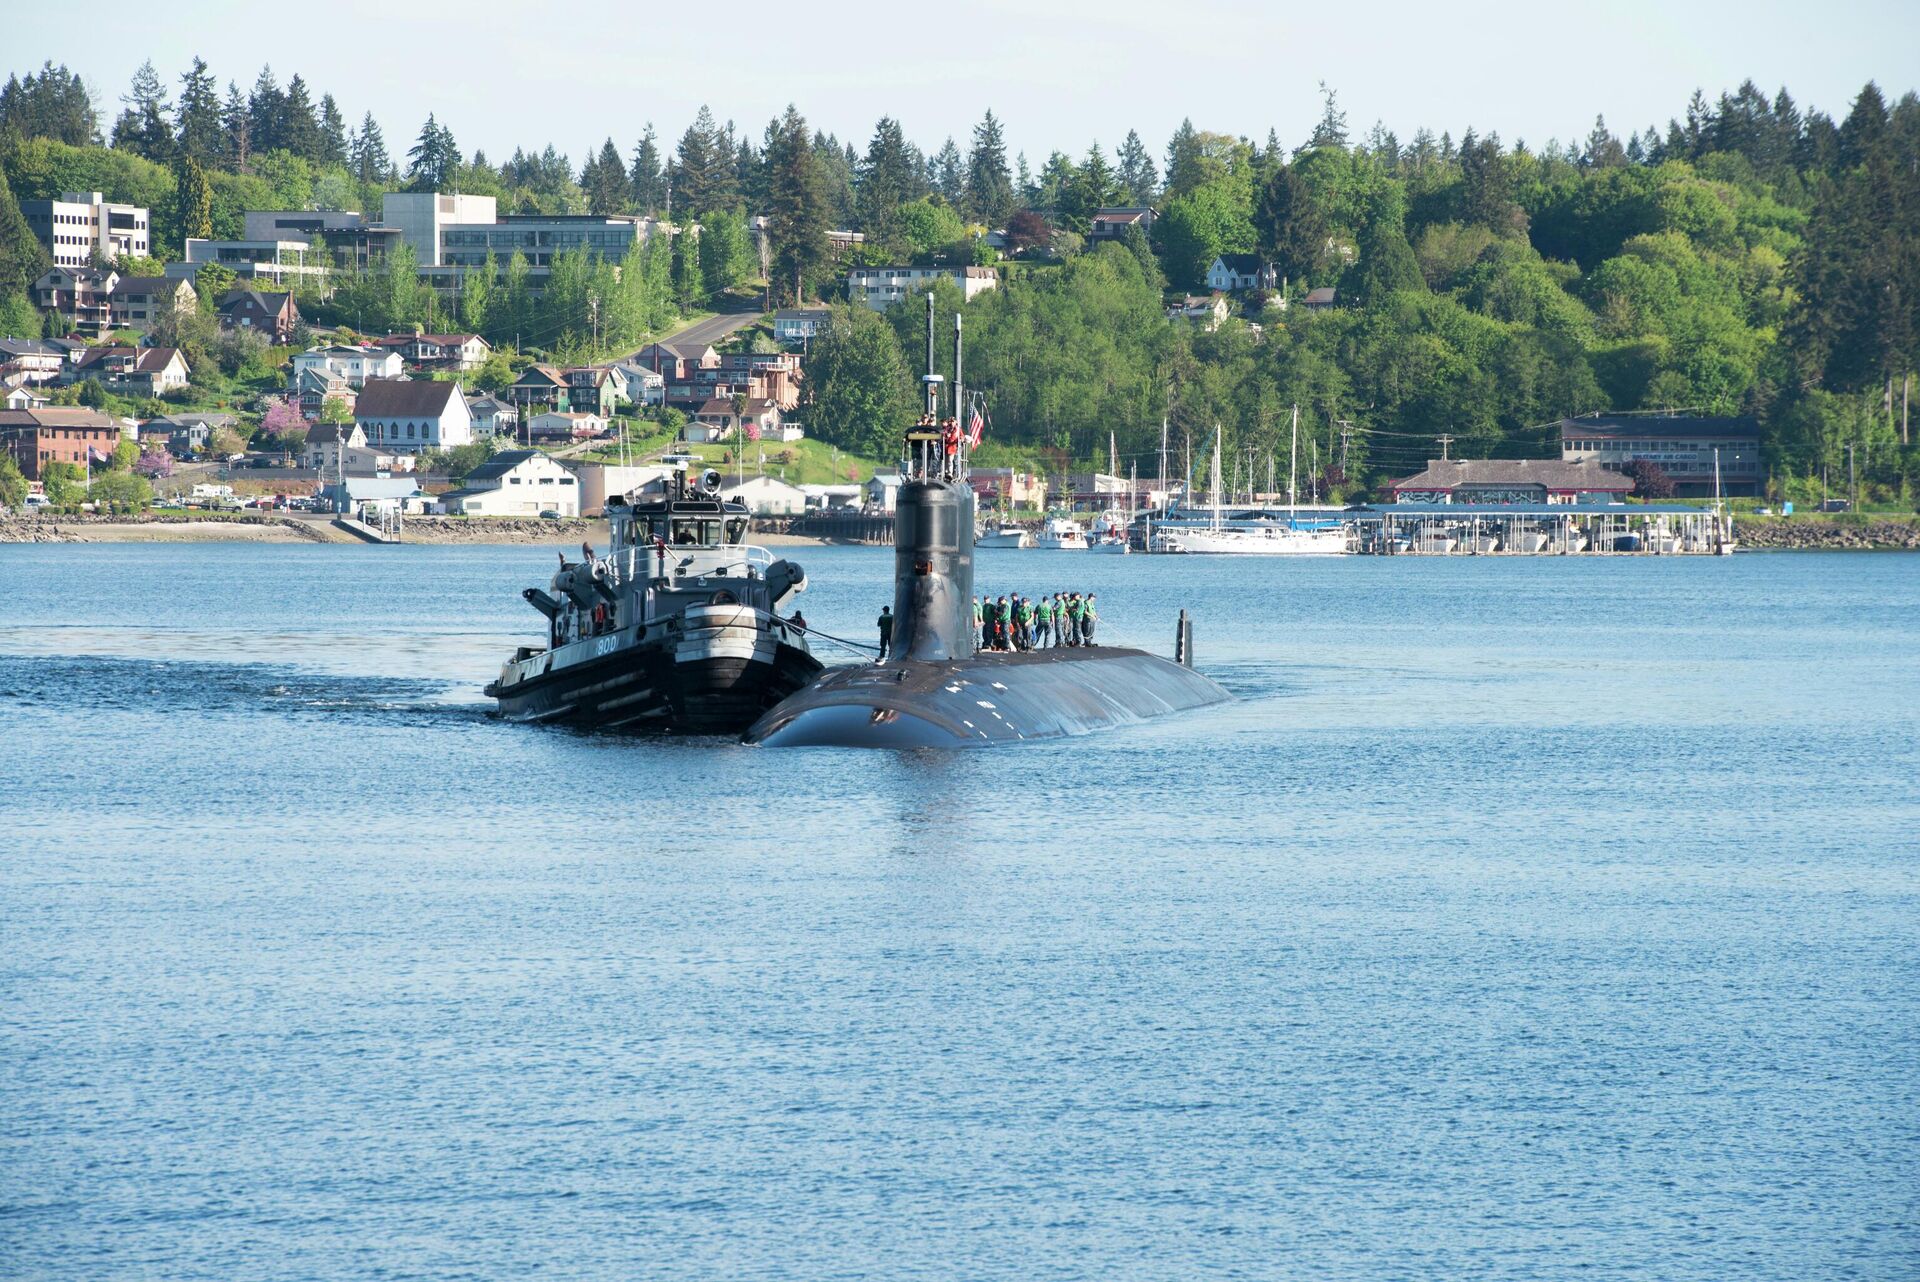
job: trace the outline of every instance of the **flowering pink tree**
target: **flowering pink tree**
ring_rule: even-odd
[[[174,461],[169,453],[163,449],[151,449],[141,453],[132,466],[132,472],[150,479],[157,479],[170,476],[174,469]]]
[[[264,433],[284,441],[291,437],[304,438],[309,426],[292,397],[268,398],[267,408],[262,420],[262,428]]]
[[[757,420],[747,419],[744,425],[744,436],[747,441],[753,442],[761,440],[761,429]]]

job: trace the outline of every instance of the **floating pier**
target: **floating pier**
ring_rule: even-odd
[[[1384,555],[1718,555],[1733,550],[1734,536],[1730,520],[1717,510],[1677,505],[1545,505],[1521,507],[1435,504],[1390,504],[1350,509],[1342,517],[1353,553]]]

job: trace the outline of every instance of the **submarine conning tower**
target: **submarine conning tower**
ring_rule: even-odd
[[[961,316],[954,316],[954,373],[949,416],[941,418],[942,376],[936,371],[934,305],[931,293],[927,300],[927,359],[924,377],[925,414],[903,437],[902,484],[895,504],[895,583],[893,649],[896,659],[937,662],[972,657],[978,639],[972,616],[975,499],[967,475],[968,432],[965,424]]]

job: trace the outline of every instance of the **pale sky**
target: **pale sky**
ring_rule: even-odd
[[[133,70],[149,56],[172,86],[197,52],[220,79],[248,88],[265,60],[283,85],[296,72],[338,100],[351,126],[371,109],[399,158],[431,110],[467,153],[483,148],[492,161],[552,142],[578,163],[610,133],[625,157],[649,119],[669,146],[704,101],[754,135],[791,100],[812,123],[864,148],[876,117],[893,114],[929,153],[951,134],[965,150],[968,130],[990,106],[1005,123],[1010,155],[1023,149],[1035,167],[1056,146],[1077,156],[1096,138],[1110,150],[1134,127],[1158,160],[1182,116],[1200,128],[1263,139],[1271,126],[1289,149],[1304,140],[1320,112],[1318,81],[1334,87],[1356,136],[1381,119],[1405,141],[1422,125],[1459,136],[1469,127],[1537,145],[1584,138],[1597,112],[1620,134],[1679,115],[1695,86],[1714,96],[1751,76],[1770,94],[1784,83],[1800,105],[1842,116],[1862,84],[1876,79],[1891,100],[1920,82],[1920,3],[1637,0],[1590,6],[1504,0],[1333,4],[1057,0],[1032,6],[1006,0],[933,6],[853,0],[824,5],[741,3],[652,7],[598,0],[537,5],[491,0],[428,4],[341,0],[308,9],[219,0],[174,0],[156,22],[75,22],[69,6],[37,0],[0,0],[0,74],[64,62],[90,83],[109,127]]]

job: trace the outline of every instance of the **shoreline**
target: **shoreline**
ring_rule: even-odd
[[[208,543],[372,545],[334,526],[328,517],[210,512],[190,515],[154,514],[135,516],[0,516],[0,544],[95,543]],[[604,544],[608,536],[605,519],[530,520],[506,518],[409,517],[401,543],[424,545],[516,546],[521,545],[576,546],[585,539]],[[756,532],[749,537],[764,547],[797,547],[855,546],[836,540],[774,532]]]
[[[332,525],[329,518],[286,515],[207,512],[190,515],[152,514],[137,516],[0,516],[0,544],[77,543],[210,543],[370,545]],[[1920,551],[1920,518],[1798,516],[1787,518],[1750,517],[1736,520],[1736,532],[1742,551]],[[606,542],[607,530],[605,519],[532,520],[509,518],[412,517],[406,520],[402,543],[425,545],[517,546],[522,545],[577,546],[581,541]],[[748,537],[765,547],[883,546],[855,541],[758,530]]]

